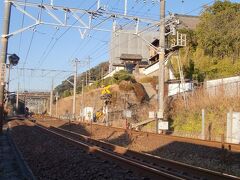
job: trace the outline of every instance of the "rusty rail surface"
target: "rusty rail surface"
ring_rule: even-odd
[[[71,141],[80,143],[89,148],[93,151],[101,154],[102,155],[106,156],[112,160],[117,161],[121,161],[121,163],[127,166],[131,166],[131,168],[139,172],[141,171],[148,175],[152,178],[158,178],[163,177],[167,179],[187,179],[191,180],[200,179],[219,179],[223,180],[228,179],[240,179],[240,178],[222,173],[209,170],[202,168],[189,165],[171,160],[169,160],[148,154],[144,153],[136,152],[120,146],[115,145],[102,141],[93,139],[89,137],[70,131],[64,129],[51,126],[47,128],[40,124],[36,124],[39,128],[43,128],[49,132],[54,133]]]

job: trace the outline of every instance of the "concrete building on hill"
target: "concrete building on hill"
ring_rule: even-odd
[[[133,30],[123,30],[127,32],[123,32],[119,31],[112,35],[111,43],[110,48],[110,58],[109,62],[110,66],[109,71],[110,73],[104,78],[112,76],[116,72],[122,69],[124,69],[139,75],[148,76],[158,76],[159,62],[159,58],[156,50],[159,46],[159,31],[151,32],[147,32],[141,37],[135,35]],[[190,90],[192,89],[192,83],[187,81],[187,80],[183,83],[174,76],[173,68],[169,67],[165,69],[166,75],[166,82],[169,82],[168,88],[168,95],[171,96],[178,93]],[[177,29],[188,29],[195,30],[200,20],[198,16],[193,16],[176,14],[175,16],[181,24],[177,25]],[[169,54],[169,52],[173,52],[177,49],[186,45],[186,35],[181,34],[177,33],[175,42],[166,42],[166,53]],[[172,55],[170,53],[170,57],[166,57],[166,63]]]
[[[143,33],[140,37],[134,34],[136,32],[133,30],[122,30],[112,34],[110,45],[109,74],[110,77],[115,72],[124,69],[131,71],[135,69],[135,67],[140,68],[140,72],[142,72],[141,70],[154,62],[153,53],[148,53],[152,51],[149,44],[157,43],[159,34],[159,31],[151,31]],[[182,28],[190,29],[194,30],[199,22],[199,17],[197,16],[184,15],[176,14],[175,16],[179,20],[180,24],[176,27],[179,29],[184,29]],[[138,57],[138,60],[132,60],[133,57]]]
[[[140,61],[144,61],[147,62],[149,58],[149,47],[147,43],[142,39],[143,38],[148,41],[151,42],[155,39],[156,39],[159,33],[157,32],[148,32],[143,34],[142,38],[138,36],[133,33],[136,31],[130,30],[121,30],[116,33],[112,34],[112,36],[110,46],[110,50],[109,71],[111,72],[116,69],[123,69],[119,67],[123,67],[125,63],[123,61],[128,59],[129,58],[130,62],[133,56],[138,57],[142,56],[141,57]]]

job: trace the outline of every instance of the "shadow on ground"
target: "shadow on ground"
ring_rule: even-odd
[[[74,131],[74,132],[82,134],[86,136],[90,136],[91,134],[86,128],[84,125],[78,124],[69,123],[65,123],[64,125],[59,126],[59,128],[65,129],[67,130]]]

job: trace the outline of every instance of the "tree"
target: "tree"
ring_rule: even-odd
[[[221,1],[217,0],[212,6],[206,8],[202,14],[200,18],[201,20],[197,28],[198,44],[199,42],[200,47],[204,49],[204,50],[207,55],[216,56],[222,58],[232,56],[233,59],[235,59],[239,56],[240,34],[239,24],[240,20],[240,3],[232,3],[228,1]]]
[[[204,49],[205,54],[218,57],[218,58],[222,59],[225,57],[232,57],[233,61],[239,57],[240,37],[240,30],[239,26],[240,26],[240,3],[233,3],[227,0],[223,1],[218,0],[211,6],[206,8],[203,12],[200,18],[200,22],[197,28],[197,32],[198,42],[200,47]]]

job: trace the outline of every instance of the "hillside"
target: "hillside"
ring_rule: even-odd
[[[86,71],[77,76],[77,93],[80,93],[82,89],[82,81],[85,87],[86,84],[86,77],[87,75],[88,82],[96,81],[100,79],[108,72],[108,68],[109,64],[108,62],[104,62],[90,69],[90,73],[89,70],[87,73]],[[67,81],[68,80],[72,82],[73,82],[73,76],[70,76],[59,85],[54,89],[55,92],[59,92],[57,93],[61,96],[59,97],[67,97],[72,95],[73,93],[73,88],[71,84]]]
[[[180,59],[183,65],[183,69],[185,77],[189,79],[195,80],[199,82],[203,82],[204,80],[228,77],[238,75],[240,71],[240,50],[239,52],[240,44],[240,32],[239,28],[240,16],[240,3],[233,3],[229,1],[216,1],[213,5],[205,8],[200,17],[200,21],[197,26],[196,30],[192,30],[182,29],[181,31],[187,34],[187,39],[188,43],[187,47],[180,50]],[[172,63],[174,67],[177,76],[179,76],[177,63],[176,59],[172,59]]]
[[[200,86],[204,81],[219,78],[229,77],[239,75],[240,71],[240,31],[239,27],[240,21],[240,4],[227,1],[216,1],[213,5],[205,8],[200,17],[200,22],[195,30],[182,29],[181,32],[187,34],[187,46],[183,48],[179,51],[179,57],[185,78],[192,80],[199,89],[191,93],[187,94],[187,107],[181,95],[173,98],[169,98],[166,107],[166,113],[171,124],[171,130],[178,133],[185,132],[184,136],[188,135],[196,137],[199,137],[201,132],[201,113],[202,109],[206,109],[206,131],[209,138],[221,139],[221,136],[225,134],[226,127],[226,114],[231,110],[236,111],[240,111],[239,101],[239,97],[227,97],[223,94],[215,97],[209,97]],[[116,73],[114,77],[99,81],[102,68],[107,73],[108,63],[103,63],[98,66],[90,70],[95,76],[91,77],[92,80],[96,80],[92,85],[83,90],[91,94],[94,90],[99,91],[100,88],[109,84],[118,84],[116,86],[132,92],[133,86],[129,83],[120,83],[123,81],[131,81],[131,75],[124,72]],[[54,90],[59,92],[64,97],[71,95],[71,87],[66,80]],[[171,63],[175,72],[176,77],[179,77],[177,55],[171,59]],[[82,90],[81,83],[81,79],[85,79],[86,71],[78,76],[78,92]],[[92,97],[88,99],[90,105],[96,107],[91,102],[97,104],[101,103],[100,99]],[[152,83],[153,87],[156,87],[157,80],[151,77],[147,77],[148,83]],[[138,117],[144,117],[143,119],[139,118],[138,121],[146,119],[148,111],[144,111],[144,115],[139,111]],[[152,110],[157,108],[156,99],[154,99],[155,104],[151,104]],[[122,106],[120,98],[114,106]],[[138,107],[141,111],[144,106],[139,103]]]

